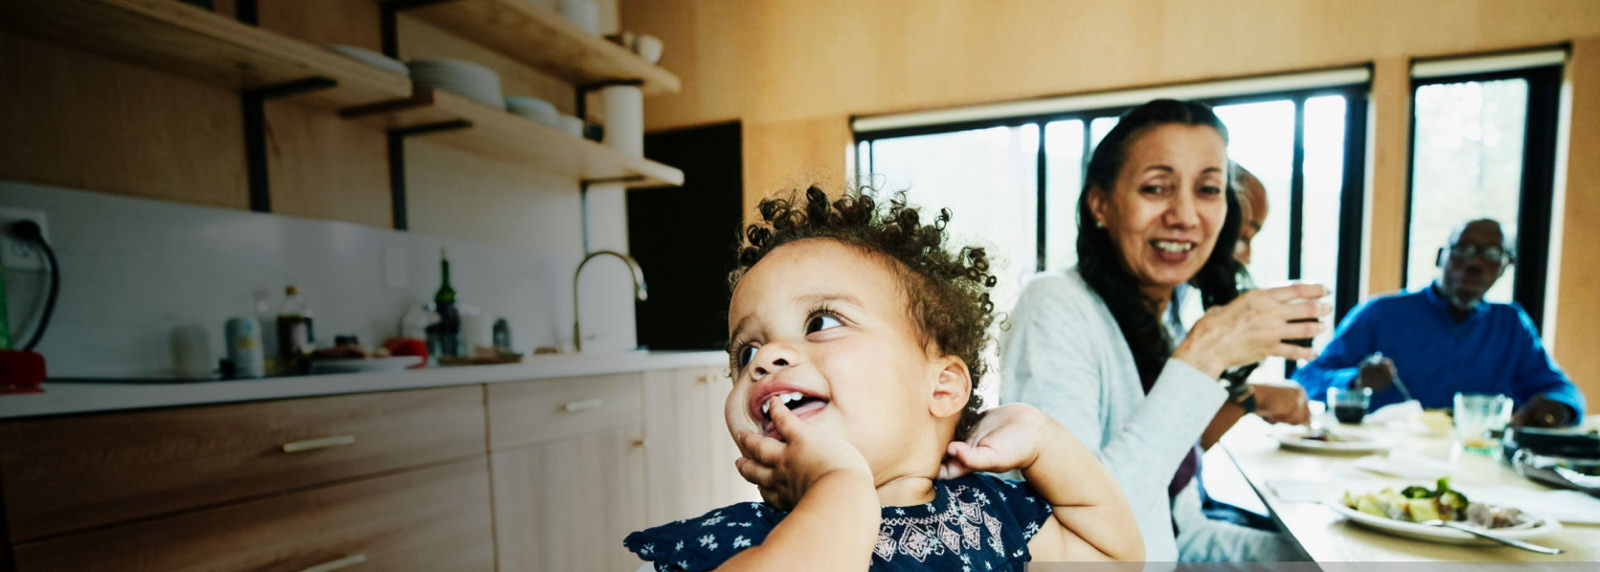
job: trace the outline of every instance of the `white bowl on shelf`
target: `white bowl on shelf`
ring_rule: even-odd
[[[560,125],[560,129],[567,134],[577,138],[583,138],[583,133],[585,126],[584,120],[576,116],[561,114],[559,117]]]
[[[553,104],[540,98],[523,96],[509,96],[505,98],[507,110],[514,114],[554,128],[561,128],[561,115]]]
[[[404,76],[410,76],[410,70],[403,62],[374,51],[354,46],[344,45],[326,45],[324,48],[354,60],[394,73]]]
[[[416,84],[449,91],[502,110],[506,108],[505,99],[500,92],[501,84],[498,75],[490,69],[475,63],[456,59],[424,59],[409,61],[408,66],[413,80]]]

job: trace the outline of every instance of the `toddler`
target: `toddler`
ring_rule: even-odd
[[[898,196],[883,209],[869,195],[830,201],[822,191],[810,187],[802,200],[765,199],[759,206],[763,221],[746,228],[729,309],[729,352],[733,383],[725,408],[726,422],[743,456],[735,462],[742,477],[758,486],[765,503],[742,503],[628,535],[624,545],[659,570],[756,569],[1019,569],[1030,560],[1141,560],[1143,546],[1131,509],[1108,471],[1064,428],[1027,404],[1012,404],[983,412],[974,389],[987,366],[981,356],[994,315],[987,291],[996,282],[982,248],[945,249],[947,209],[929,225]],[[980,473],[1020,470],[1027,482],[1015,482]]]

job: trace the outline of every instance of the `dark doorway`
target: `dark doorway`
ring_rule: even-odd
[[[655,350],[722,350],[727,342],[727,308],[730,297],[726,276],[734,265],[742,213],[742,161],[740,124],[736,122],[647,134],[645,138],[645,156],[652,160],[679,168],[685,172],[685,184],[678,188],[629,190],[627,201],[630,252],[645,271],[649,294],[646,302],[636,302],[638,343]]]

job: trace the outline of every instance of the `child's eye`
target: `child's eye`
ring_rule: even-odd
[[[736,350],[735,360],[738,368],[741,369],[748,365],[754,358],[759,349],[755,346],[751,345],[745,345]]]
[[[835,317],[823,314],[819,314],[814,316],[808,320],[805,332],[809,334],[835,327],[842,326],[842,323]]]

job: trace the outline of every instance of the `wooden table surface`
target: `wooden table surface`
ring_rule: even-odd
[[[1326,483],[1330,496],[1348,488],[1393,486],[1397,490],[1409,484],[1426,484],[1426,480],[1393,478],[1363,470],[1354,465],[1361,455],[1326,455],[1280,449],[1271,432],[1287,426],[1272,427],[1253,415],[1242,419],[1220,442],[1275,517],[1315,562],[1407,562],[1426,561],[1545,562],[1600,562],[1600,526],[1565,523],[1559,532],[1529,541],[1566,550],[1565,555],[1549,556],[1496,544],[1476,545],[1446,544],[1395,536],[1349,522],[1335,511],[1319,503],[1280,498],[1268,483],[1289,479]],[[1530,490],[1551,490],[1520,476],[1492,455],[1459,451],[1448,436],[1421,435],[1418,431],[1364,426],[1361,431],[1379,434],[1395,442],[1397,453],[1454,463],[1451,484],[1468,491],[1473,487],[1515,487]],[[1596,426],[1600,416],[1590,416],[1585,426]],[[1339,427],[1329,416],[1325,422],[1328,427]]]

